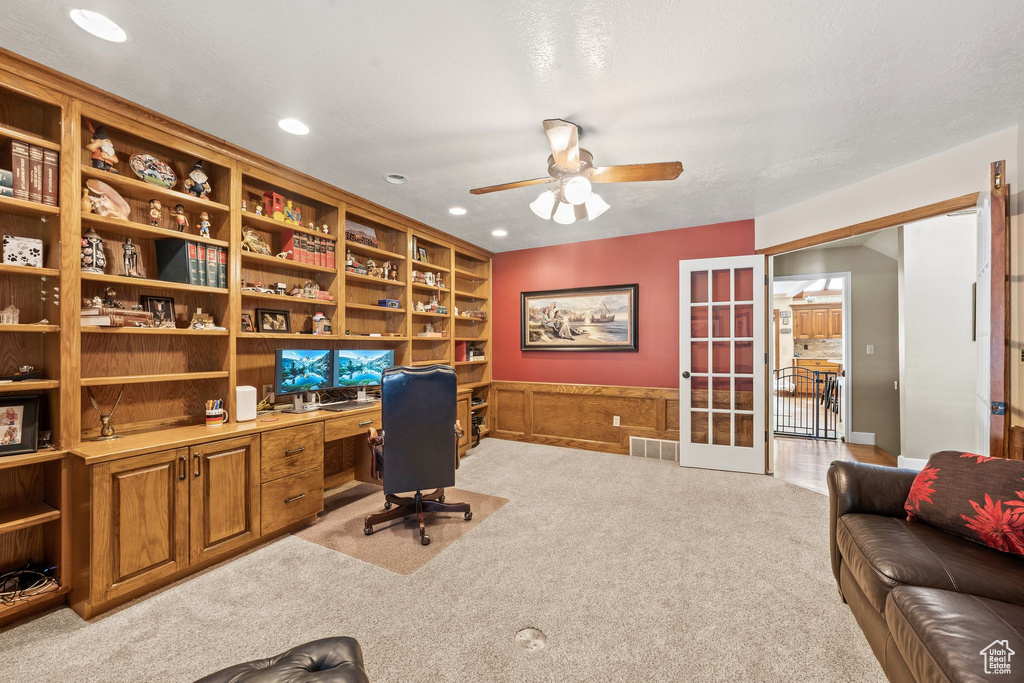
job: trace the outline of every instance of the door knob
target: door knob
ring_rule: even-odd
[[[682,373],[682,377],[685,379],[689,379],[690,377],[690,372],[688,371],[683,371]]]

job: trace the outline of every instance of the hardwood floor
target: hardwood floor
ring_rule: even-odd
[[[789,482],[828,495],[826,475],[830,463],[836,460],[847,460],[895,467],[897,463],[896,457],[875,446],[843,443],[837,440],[817,440],[775,436],[775,461],[774,476]]]

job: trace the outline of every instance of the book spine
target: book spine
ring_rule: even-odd
[[[321,265],[320,260],[319,252],[320,246],[320,238],[316,237],[311,238],[312,247],[313,265]]]
[[[58,153],[52,150],[43,150],[43,157],[42,200],[44,204],[51,206],[56,206],[58,199],[58,182],[59,178]]]
[[[29,175],[29,200],[38,203],[42,203],[43,175],[43,149],[33,145],[29,145],[29,161],[28,165]]]
[[[325,263],[328,268],[335,268],[336,261],[335,260],[335,244],[333,241],[325,240],[326,246],[326,259]]]
[[[14,197],[14,192],[12,188],[8,187],[0,186],[0,197]]]
[[[200,284],[199,275],[197,246],[195,243],[189,242],[187,243],[188,263],[188,278],[189,284],[196,285]]]
[[[28,144],[15,140],[10,140],[4,147],[2,162],[9,163],[12,179],[13,197],[17,199],[29,200],[29,182],[28,175],[29,171]]]
[[[305,241],[305,236],[300,233],[294,233],[293,251],[290,256],[291,260],[298,262],[304,262],[305,248],[304,239]]]
[[[322,238],[318,238],[319,243],[320,265],[326,267],[327,265],[327,259],[326,255],[327,245],[327,240]]]
[[[219,280],[217,271],[218,267],[218,263],[217,248],[209,245],[206,250],[206,260],[207,282],[208,286],[213,287],[218,287]]]
[[[10,170],[0,169],[0,187],[11,188],[13,187],[13,175]]]
[[[306,239],[306,263],[311,265],[315,265],[315,252],[316,248],[314,240],[316,238],[308,237]]]
[[[204,244],[197,244],[197,255],[198,285],[203,286],[207,286],[206,248]]]
[[[227,288],[227,281],[226,277],[227,265],[227,251],[223,248],[218,248],[217,254],[218,256],[218,283],[220,288]]]

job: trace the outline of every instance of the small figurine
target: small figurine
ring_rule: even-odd
[[[434,329],[433,324],[427,322],[424,326],[424,332],[428,335],[434,333]]]
[[[123,310],[124,306],[116,297],[117,295],[115,290],[108,286],[104,291],[104,297],[101,302],[101,307],[119,309]]]
[[[354,266],[355,260],[353,253],[349,249],[346,252],[346,257],[345,266]]]
[[[307,229],[313,232],[318,232],[318,228],[314,225],[313,221],[309,221],[307,225]]]
[[[11,325],[19,323],[20,317],[20,310],[15,305],[11,304],[6,308],[0,311],[0,324]]]
[[[284,211],[284,222],[290,223],[294,225],[301,226],[301,209],[293,206],[292,200],[286,200]]]
[[[290,259],[293,250],[287,250],[276,254],[276,257],[282,259],[286,260]]]
[[[179,203],[175,205],[174,212],[171,217],[174,219],[178,232],[183,232],[189,228],[189,222],[185,214],[185,210],[183,205]]]
[[[276,293],[280,295],[285,295],[287,292],[287,287],[286,283],[280,282],[276,284]]]
[[[383,263],[383,273],[382,278],[386,280],[390,279],[390,275],[393,270],[393,266],[390,260]]]
[[[425,284],[432,287],[436,285],[435,274],[429,271],[424,273]]]
[[[154,227],[158,227],[162,216],[162,206],[160,201],[156,199],[149,199],[149,211],[148,213],[150,221],[150,225]]]
[[[81,242],[81,268],[82,272],[94,273],[104,273],[106,261],[102,239],[93,227],[89,227],[87,231],[82,235]]]
[[[321,231],[325,234],[329,233],[328,232],[328,226],[325,222],[321,228]]]
[[[105,129],[101,124],[93,133],[89,143],[86,148],[91,154],[92,167],[117,174],[119,173],[114,166],[118,161],[113,145]]]
[[[245,212],[246,210],[247,212],[247,204],[246,200],[243,199],[241,202],[241,211]]]
[[[81,209],[83,214],[92,213],[92,202],[89,196],[89,192],[88,188],[83,188],[82,190]]]
[[[442,289],[446,287],[445,286],[442,279],[442,276],[439,272],[435,277],[435,282],[437,287]]]
[[[398,281],[398,271],[397,269],[393,269],[390,273],[390,278],[388,278],[392,281]]]
[[[262,205],[258,204],[256,206],[255,212],[257,216],[263,216],[263,209]]]
[[[197,160],[184,182],[185,191],[198,198],[209,199],[209,194],[212,188],[208,182],[208,178],[203,168],[201,160]]]
[[[139,271],[138,247],[133,243],[132,238],[128,237],[122,245],[123,255],[124,274],[129,277],[142,277]]]
[[[424,305],[422,301],[417,301],[415,307],[415,311],[418,312],[426,312],[425,306]]]
[[[210,230],[211,224],[209,220],[208,212],[204,211],[199,214],[200,221],[199,225],[200,229],[200,237],[210,238]]]

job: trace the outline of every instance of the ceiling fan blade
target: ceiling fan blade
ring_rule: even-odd
[[[575,171],[579,169],[580,161],[578,138],[579,129],[575,124],[559,119],[550,119],[542,121],[555,164],[566,171]]]
[[[473,189],[469,190],[471,194],[477,195],[506,190],[545,183],[550,183],[554,179],[550,177],[531,179]]]
[[[674,180],[684,171],[681,162],[671,162],[595,167],[592,172],[590,178],[591,182],[606,183]]]

